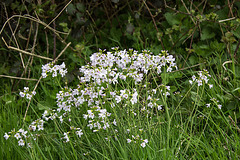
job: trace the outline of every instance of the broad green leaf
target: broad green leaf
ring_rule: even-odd
[[[231,31],[235,37],[236,36],[238,38],[240,38],[240,27],[239,25],[237,29],[236,27],[236,29]]]
[[[164,14],[165,17],[167,21],[171,26],[179,24],[181,24],[181,15],[179,14],[176,15],[172,13],[166,12],[168,13]]]
[[[201,36],[201,40],[203,40],[210,39],[215,37],[215,33],[214,32],[211,28],[212,27],[204,27],[202,30]]]

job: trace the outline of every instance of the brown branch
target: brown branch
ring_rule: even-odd
[[[191,46],[192,48],[193,39],[196,28],[195,26],[193,33],[192,34],[190,45],[188,54],[184,62],[183,67],[184,68],[186,62],[190,54]]]
[[[38,55],[32,53],[22,50],[19,49],[11,46],[8,46],[6,42],[2,36],[2,39],[7,47],[8,48],[22,53],[33,56],[43,59],[49,60],[53,60],[54,59],[50,58]]]
[[[58,14],[51,22],[46,25],[44,29],[48,28],[50,24],[56,20],[60,15],[67,7],[72,1],[73,0],[70,0],[63,8]]]
[[[17,48],[19,48],[19,47],[15,34],[19,24],[19,19],[16,27],[14,31],[13,30],[9,21],[7,23],[8,24],[12,34],[13,38],[15,41]],[[25,68],[25,65],[23,60],[22,53],[19,53],[21,61],[23,68]],[[7,20],[8,19],[8,15],[6,6],[5,5],[4,3],[4,8],[6,16]],[[6,22],[4,23],[6,24]]]
[[[171,73],[172,73],[185,70],[199,66],[202,64],[205,64],[206,62],[198,64],[188,67],[184,68],[183,68],[170,72]]]
[[[4,24],[1,30],[0,31],[0,36],[3,31],[7,23],[12,19],[17,17],[18,18],[25,18],[36,22],[43,25],[44,26],[50,30],[56,33],[56,34],[58,37],[60,33],[61,34],[67,35],[68,33],[58,31],[53,29],[52,27],[48,26],[47,25],[45,22],[41,21],[38,19],[32,16],[28,15],[22,15],[24,16],[20,15],[14,15],[8,19],[7,20]]]
[[[143,2],[145,5],[153,21],[155,28],[157,32],[158,34],[159,32],[159,31],[156,24],[155,20],[150,10],[145,1],[146,0],[143,0]],[[161,36],[159,36],[159,40],[164,51],[164,49],[165,49],[162,41]]]

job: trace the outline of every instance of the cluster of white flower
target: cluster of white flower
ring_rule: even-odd
[[[69,136],[71,133],[72,130],[74,133],[75,131],[76,136],[77,135],[80,139],[83,134],[82,129],[74,127],[75,126],[71,126],[70,128],[71,131],[68,132],[64,132],[63,136],[64,135],[65,136],[61,139],[65,139],[64,143],[65,142],[66,143],[70,141]]]
[[[204,69],[203,71],[199,71],[198,74],[198,76],[193,75],[192,78],[192,80],[189,80],[189,83],[192,84],[196,81],[198,84],[198,86],[202,86],[204,81],[206,85],[207,83],[210,89],[214,86],[212,84],[208,84],[209,78],[210,76],[211,78],[211,76],[208,71]]]
[[[131,138],[132,139],[127,139],[127,143],[132,143],[130,142],[136,143],[140,142],[141,144],[140,143],[141,147],[145,148],[147,143],[148,143],[148,139],[143,139],[139,137],[141,136],[138,135],[134,136],[133,134]]]
[[[44,65],[42,65],[42,74],[43,78],[45,78],[49,75],[47,74],[50,73],[52,74],[52,77],[56,77],[57,75],[57,71],[59,71],[59,74],[63,77],[66,75],[67,71],[67,69],[65,69],[65,65],[64,61],[61,65],[54,65],[52,62]]]
[[[215,99],[217,98],[211,98],[213,99],[209,99],[214,103],[212,104],[218,105],[216,106],[220,109],[223,107],[221,106],[223,105],[219,104],[219,100]],[[208,107],[209,108],[211,104],[212,103],[209,103],[205,105]]]
[[[57,118],[58,117],[59,117],[57,113],[55,111],[57,110],[52,109],[54,110],[50,109],[49,110],[45,110],[43,114],[42,115],[42,119],[46,120],[47,122],[50,118],[50,120],[53,120]]]
[[[37,131],[44,130],[43,125],[44,121],[42,119],[38,119],[34,121],[29,125],[29,130],[36,131],[37,128],[39,130]]]
[[[161,51],[160,55],[154,56],[149,50],[144,50],[143,53],[139,53],[136,51],[131,49],[127,50],[118,50],[118,48],[112,48],[115,50],[112,52],[108,52],[105,54],[105,50],[99,50],[99,52],[95,53],[90,57],[91,65],[81,66],[80,70],[85,76],[80,78],[82,82],[93,82],[99,84],[106,82],[110,84],[112,83],[114,84],[118,83],[118,79],[126,80],[126,78],[130,77],[134,79],[136,85],[143,80],[143,73],[147,74],[149,70],[156,70],[159,75],[162,71],[162,67],[167,67],[167,72],[171,72],[173,68],[177,68],[176,63],[174,63],[175,59],[172,55],[169,55],[167,51]]]
[[[109,128],[113,129],[115,133],[112,135],[116,136],[117,130],[113,127],[118,125],[108,106],[114,107],[115,105],[124,106],[135,105],[143,102],[139,101],[139,93],[135,87],[131,90],[124,87],[121,82],[125,81],[126,83],[133,84],[133,82],[138,85],[143,79],[145,74],[152,70],[159,74],[163,71],[163,67],[166,72],[171,72],[175,68],[177,69],[175,58],[166,51],[161,51],[160,55],[153,55],[150,51],[145,50],[140,53],[132,49],[126,50],[118,50],[118,48],[113,48],[113,50],[105,53],[105,50],[99,50],[99,52],[95,53],[90,57],[91,65],[82,66],[79,71],[83,73],[80,84],[77,88],[73,89],[66,87],[56,94],[57,109],[48,110],[44,111],[42,118],[33,121],[29,127],[29,131],[34,132],[39,132],[43,130],[45,121],[59,119],[62,124],[65,119],[72,120],[66,117],[70,115],[73,108],[79,109],[79,113],[82,113],[84,119],[88,121],[87,126],[95,132],[99,131],[103,131]],[[156,102],[161,100],[159,100],[156,93],[161,94],[166,96],[170,95],[170,86],[159,85],[159,89],[154,89],[147,98],[147,104],[143,103],[141,106],[161,110],[163,106]],[[52,77],[56,77],[58,71],[62,77],[67,73],[64,62],[60,65],[54,65],[53,63],[49,63],[42,66],[42,74],[43,79],[52,74]],[[84,134],[80,128],[70,127],[70,131],[64,132],[62,140],[63,138],[65,142],[70,142],[70,133],[76,134],[79,138]],[[133,136],[131,141],[136,141],[141,142],[141,146],[145,147],[149,140]],[[20,95],[29,97],[30,93],[27,87],[24,92],[20,92]],[[132,108],[129,111],[136,115],[136,110]],[[5,134],[4,138],[8,139],[8,134]],[[112,86],[122,84],[117,87],[112,88]],[[84,105],[88,108],[81,109]]]
[[[30,100],[32,97],[32,96],[36,94],[36,92],[34,91],[30,92],[29,89],[29,87],[24,87],[24,91],[19,93],[19,94],[21,97],[25,97],[26,95],[26,98]]]
[[[110,127],[109,123],[107,119],[107,117],[110,117],[111,115],[112,114],[106,111],[108,110],[104,109],[100,109],[100,107],[98,106],[96,106],[91,109],[93,110],[87,110],[87,113],[89,114],[84,114],[83,116],[85,120],[89,119],[87,127],[88,126],[91,130],[92,128],[93,132],[96,132],[102,129],[106,130],[106,129]],[[116,125],[116,122],[114,118],[114,121],[112,123]]]
[[[83,134],[82,129],[78,128],[72,126],[72,127],[69,128],[72,130],[74,130],[76,135],[79,136],[80,139]]]
[[[26,142],[24,141],[30,138],[30,135],[27,135],[28,131],[25,131],[25,130],[21,128],[22,129],[20,129],[17,131],[16,132],[14,128],[11,132],[5,133],[4,137],[6,140],[10,137],[12,136],[16,138],[18,141],[18,145],[21,146],[25,146]],[[29,143],[27,143],[27,147],[31,147],[31,144]]]

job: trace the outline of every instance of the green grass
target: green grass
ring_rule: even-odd
[[[72,109],[71,113],[61,124],[58,118],[44,124],[44,131],[40,131],[36,141],[31,138],[32,148],[18,146],[16,139],[10,137],[7,141],[3,137],[4,133],[10,131],[14,128],[17,130],[22,127],[26,129],[32,121],[41,116],[43,112],[39,104],[40,101],[46,108],[51,107],[56,108],[56,103],[49,96],[57,93],[61,88],[57,85],[65,82],[58,83],[53,79],[44,80],[40,85],[37,94],[32,102],[25,122],[23,122],[23,118],[27,105],[27,101],[22,98],[16,93],[11,93],[8,83],[1,97],[1,126],[0,130],[1,148],[0,156],[4,159],[240,159],[240,142],[238,129],[233,124],[228,117],[231,113],[232,118],[236,121],[238,119],[232,115],[236,113],[233,109],[230,111],[226,109],[227,104],[219,97],[224,94],[221,88],[221,80],[214,81],[211,77],[209,81],[213,82],[214,86],[210,90],[206,84],[198,87],[196,83],[192,86],[188,82],[192,75],[197,73],[190,70],[185,71],[179,71],[184,77],[177,78],[171,77],[171,73],[163,73],[162,82],[166,82],[172,86],[170,97],[167,98],[160,93],[161,86],[158,78],[154,72],[147,75],[143,83],[148,86],[144,87],[134,85],[134,81],[122,81],[117,85],[113,86],[109,85],[108,92],[125,88],[131,91],[136,87],[139,93],[138,99],[139,103],[135,105],[121,103],[117,104],[115,100],[107,101],[108,105],[99,104],[100,106],[105,107],[113,116],[117,123],[117,127],[112,124],[110,128],[94,133],[86,126],[88,122],[81,117],[86,113],[87,105],[83,104],[80,109]],[[151,109],[149,114],[141,112],[140,108],[147,105],[146,101],[149,94],[147,91],[153,88],[157,88],[158,93],[155,97],[160,99],[164,109],[158,112],[156,108]],[[63,137],[63,133],[69,131],[69,126],[75,126],[84,130],[81,139],[72,134],[68,143],[64,143]],[[139,139],[148,139],[145,149],[139,145],[142,141]],[[136,137],[138,135],[140,136],[136,142],[127,143],[127,139],[133,139],[132,136]],[[219,77],[214,72],[210,72],[213,78]],[[210,101],[212,97],[220,100],[220,102]],[[222,104],[222,110],[218,109],[217,104]],[[205,103],[212,103],[208,109]],[[114,108],[110,107],[111,102],[115,104]],[[221,74],[228,74],[221,70]],[[175,91],[179,91],[179,94],[174,94]],[[166,93],[166,89],[163,89],[163,93]],[[68,122],[68,118],[71,118],[71,122]],[[99,96],[99,100],[102,100]]]

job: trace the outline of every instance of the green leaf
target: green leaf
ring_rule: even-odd
[[[212,27],[204,27],[202,30],[201,36],[201,40],[203,40],[210,39],[215,37],[215,34],[211,28]]]
[[[76,9],[74,5],[72,4],[70,4],[67,8],[66,10],[69,15],[74,15],[74,14],[76,11]]]
[[[83,3],[78,3],[77,2],[76,7],[78,10],[79,11],[83,13],[84,11],[85,13],[85,7]]]
[[[235,37],[236,36],[238,38],[240,38],[240,27],[239,25],[237,29],[236,27],[236,29],[231,31]]]
[[[64,28],[68,26],[68,24],[66,23],[62,23],[64,22],[58,24]]]
[[[165,14],[164,15],[167,21],[171,26],[181,24],[182,15],[178,14],[176,15],[172,13],[169,13],[169,12]]]
[[[49,110],[51,108],[51,104],[50,106],[47,102],[43,101],[39,101],[41,102],[38,102],[37,106],[39,110]]]
[[[110,32],[111,38],[118,42],[120,41],[121,36],[121,32],[118,28],[118,30],[114,27],[112,28],[111,28]]]
[[[199,60],[197,56],[190,56],[188,60],[189,60],[190,64],[193,65],[199,63]]]
[[[196,51],[194,52],[200,56],[205,57],[212,55],[210,54],[213,54],[213,52],[208,45],[200,43],[196,44],[193,44],[193,49]]]

